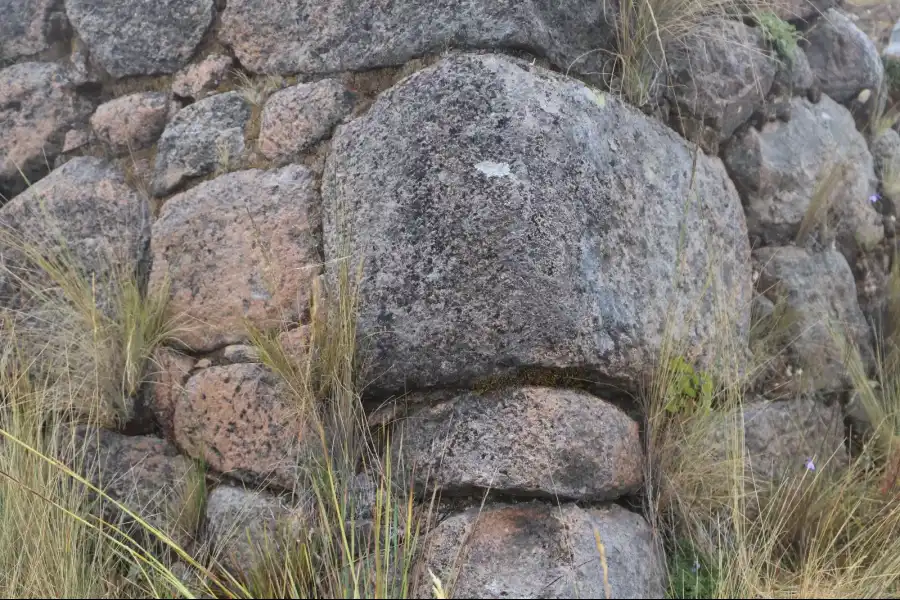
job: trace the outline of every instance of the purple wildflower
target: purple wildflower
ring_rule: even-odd
[[[695,559],[695,560],[691,569],[692,573],[696,574],[699,570],[701,566],[699,562]]]
[[[806,469],[810,471],[814,471],[817,469],[816,468],[812,459],[808,458],[805,465]]]
[[[872,203],[876,203],[877,201],[881,199],[881,198],[880,194],[876,193],[869,197],[869,201]]]

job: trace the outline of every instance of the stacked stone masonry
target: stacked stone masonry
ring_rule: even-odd
[[[882,96],[885,74],[876,46],[834,2],[781,2],[777,11],[806,32],[793,60],[784,60],[750,21],[717,19],[667,49],[668,63],[642,106],[632,106],[601,73],[616,42],[616,14],[593,1],[454,0],[443,3],[297,0],[162,1],[0,0],[0,224],[40,241],[64,238],[85,271],[101,283],[122,272],[137,273],[146,294],[168,291],[171,308],[191,323],[178,342],[155,350],[151,379],[139,392],[151,424],[139,435],[81,429],[77,435],[97,439],[90,462],[119,483],[111,491],[126,504],[153,507],[152,523],[167,528],[174,513],[154,493],[189,485],[193,459],[202,459],[217,477],[198,531],[172,534],[220,547],[236,573],[253,566],[246,536],[228,536],[234,527],[258,539],[274,533],[276,520],[301,529],[310,509],[308,491],[297,490],[299,464],[317,435],[290,404],[285,382],[261,362],[249,329],[277,334],[289,354],[303,355],[311,333],[309,306],[316,290],[335,291],[342,257],[365,258],[359,286],[358,351],[367,366],[364,397],[373,429],[387,428],[407,440],[393,460],[422,467],[414,488],[422,500],[435,488],[465,504],[428,533],[420,564],[443,578],[455,576],[457,597],[571,597],[574,590],[603,597],[664,597],[666,567],[659,540],[642,514],[624,507],[641,496],[646,471],[640,411],[633,401],[668,340],[694,350],[697,365],[716,366],[714,344],[724,339],[749,353],[751,324],[785,302],[798,317],[798,335],[783,365],[772,366],[747,411],[747,445],[755,472],[775,478],[783,455],[829,456],[843,446],[840,407],[813,399],[840,397],[849,384],[822,318],[850,324],[853,341],[870,362],[876,328],[884,325],[888,248],[894,239],[895,201],[885,183],[900,165],[900,137],[891,129],[874,137],[863,121]],[[35,303],[22,279],[0,276],[0,304],[26,320]],[[26,257],[6,246],[0,254],[5,272],[27,272]],[[606,538],[609,581],[599,576],[594,531]],[[770,404],[787,385],[810,400]],[[360,474],[360,503],[371,502],[371,480]],[[464,568],[455,573],[454,556],[465,545]],[[479,513],[479,496],[489,489],[496,495]],[[807,375],[784,382],[783,368]],[[417,594],[430,597],[430,581]]]

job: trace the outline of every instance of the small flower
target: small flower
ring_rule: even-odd
[[[808,458],[805,465],[806,469],[810,471],[814,471],[817,469],[816,468],[812,459]]]
[[[691,569],[692,573],[698,573],[699,570],[701,566],[698,560],[695,559],[695,560]]]
[[[876,194],[872,194],[869,198],[870,203],[874,203],[878,202],[881,198],[881,197],[878,193],[874,193]]]

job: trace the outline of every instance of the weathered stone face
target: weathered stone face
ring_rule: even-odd
[[[242,65],[257,73],[280,74],[322,74],[402,64],[415,57],[444,51],[448,48],[525,49],[539,56],[546,56],[561,68],[571,68],[577,73],[597,72],[605,58],[597,49],[611,49],[615,38],[615,4],[581,0],[565,0],[550,2],[507,0],[453,0],[436,3],[404,0],[386,3],[375,0],[361,2],[304,0],[230,0],[222,16],[221,40],[233,47]]]
[[[811,29],[804,34],[806,52],[813,72],[823,92],[838,102],[846,103],[856,98],[861,91],[868,89],[873,95],[879,90],[884,78],[884,68],[874,43],[853,22],[845,12],[831,8],[822,15]]]
[[[238,364],[203,369],[189,379],[176,404],[173,419],[176,444],[189,456],[204,459],[213,469],[252,484],[273,485],[290,491],[297,482],[300,446],[308,440],[302,414],[291,403],[290,393],[273,374],[259,364]]]
[[[244,129],[251,116],[250,107],[238,92],[230,92],[209,97],[179,111],[164,130],[158,144],[153,181],[153,193],[158,196],[163,196],[176,190],[191,179],[212,174],[218,169],[225,171],[244,153]]]
[[[55,64],[26,62],[0,70],[0,131],[4,132],[0,140],[0,201],[11,198],[37,181],[49,171],[48,163],[53,161],[62,149],[69,128],[85,124],[92,110],[91,104],[79,96],[65,69]]]
[[[246,577],[252,575],[254,569],[259,567],[263,558],[289,550],[285,542],[295,540],[304,535],[309,519],[302,507],[292,506],[283,499],[261,490],[250,490],[230,485],[219,485],[208,495],[204,533],[204,542],[209,546],[211,554],[234,575]]]
[[[754,251],[753,257],[760,271],[757,289],[772,300],[786,302],[793,312],[788,350],[803,370],[808,387],[818,391],[838,391],[851,387],[844,365],[844,351],[836,336],[841,334],[856,345],[864,359],[871,360],[873,356],[871,333],[857,301],[857,291],[852,271],[841,253],[835,250],[813,252],[794,246],[766,247]]]
[[[676,128],[684,121],[683,128],[687,134],[709,128],[718,142],[727,140],[739,126],[748,121],[755,110],[763,104],[775,78],[776,64],[770,55],[759,31],[740,22],[722,19],[709,22],[690,35],[672,45],[665,58],[669,68],[669,80],[666,95],[680,110],[674,118]]]
[[[406,79],[380,97],[365,115],[337,129],[323,178],[326,264],[349,252],[352,261],[364,260],[358,329],[362,351],[371,352],[371,392],[464,385],[478,379],[528,367],[581,369],[600,379],[634,387],[655,360],[669,313],[677,318],[675,337],[698,349],[714,335],[745,335],[749,317],[750,279],[748,238],[737,193],[717,159],[699,155],[695,167],[692,149],[674,132],[610,97],[526,63],[495,56],[462,55],[449,58]],[[709,317],[712,298],[703,284],[709,275],[719,288],[715,293],[728,300],[729,326],[722,329]],[[342,246],[344,232],[349,232],[349,247]]]
[[[66,0],[67,14],[79,36],[86,42],[95,61],[113,77],[119,78],[129,76],[173,73],[187,64],[213,19],[213,0],[158,0],[151,2],[136,0]]]
[[[743,199],[750,234],[768,245],[782,245],[795,240],[805,217],[815,215],[816,222],[827,222],[839,248],[850,261],[861,251],[874,247],[885,237],[881,219],[870,200],[876,184],[872,159],[863,136],[857,131],[853,118],[847,109],[824,95],[818,105],[796,96],[792,101],[792,117],[788,123],[778,121],[766,124],[761,130],[750,128],[732,138],[723,153],[725,163]]]
[[[609,500],[637,491],[642,482],[643,456],[637,423],[615,406],[585,392],[538,387],[523,387],[484,393],[433,393],[427,400],[429,405],[416,409],[414,398],[412,413],[401,420],[394,438],[404,440],[395,447],[404,464],[416,465],[415,478],[420,490],[430,487],[439,488],[444,496],[492,491],[517,497],[538,497],[592,501]]]
[[[179,399],[184,392],[184,387],[194,366],[197,361],[189,356],[177,352],[168,348],[159,348],[154,353],[150,368],[150,382],[147,405],[153,416],[166,438],[170,440],[174,440],[174,415],[176,406]]]
[[[150,229],[149,208],[145,199],[128,187],[121,172],[106,160],[90,157],[78,157],[68,162],[2,207],[0,211],[0,227],[24,239],[3,245],[0,275],[0,306],[28,311],[32,301],[30,290],[43,285],[53,285],[49,275],[37,268],[17,246],[22,242],[57,253],[65,251],[68,258],[88,280],[95,282],[98,300],[104,303],[108,298],[106,284],[128,276],[139,276],[146,266]]]
[[[173,93],[180,96],[193,98],[199,100],[212,91],[226,78],[228,71],[232,66],[233,62],[232,57],[225,55],[217,54],[209,56],[200,62],[189,65],[177,73],[173,79],[172,88]]]
[[[67,30],[63,0],[0,0],[0,14],[4,15],[0,23],[0,64],[15,60],[45,51],[55,42],[62,41]]]
[[[112,431],[80,425],[71,437],[63,436],[61,441],[64,445],[60,457],[108,495],[185,547],[192,541],[199,516],[198,510],[201,490],[199,477],[191,461],[178,453],[177,448],[168,442],[149,436],[125,436]],[[116,523],[123,518],[131,535],[149,535],[146,531],[123,511],[106,500],[102,517],[109,522]]]
[[[158,92],[145,92],[121,97],[99,106],[91,118],[91,126],[98,138],[108,146],[114,153],[125,154],[152,146],[163,132],[171,110],[169,94]]]
[[[170,311],[189,321],[187,330],[178,337],[193,350],[208,351],[248,339],[244,320],[261,329],[277,328],[297,321],[307,308],[313,280],[321,269],[318,246],[320,219],[315,183],[309,170],[299,165],[270,171],[254,170],[234,172],[199,185],[168,200],[153,228],[152,243],[153,265],[150,278],[151,290],[170,286]]]
[[[353,107],[353,97],[338,80],[325,79],[314,83],[296,85],[274,93],[268,100],[263,111],[259,140],[260,151],[270,160],[284,160],[293,158],[313,144],[330,135],[332,129]]]
[[[768,482],[777,483],[797,475],[810,468],[837,470],[847,465],[847,455],[844,445],[844,425],[840,407],[837,403],[827,406],[810,398],[802,399],[793,398],[782,402],[748,401],[742,408],[739,418],[743,428],[744,459],[747,477],[755,479],[759,486],[765,486]],[[733,442],[733,425],[730,421],[735,415],[722,415],[720,423],[711,430],[710,441],[716,450],[716,460],[726,460]]]
[[[663,598],[665,594],[665,559],[651,529],[642,517],[616,505],[582,509],[573,504],[552,505],[529,503],[513,505],[490,504],[482,508],[477,506],[445,520],[429,534],[424,543],[423,565],[443,581],[454,582],[453,595],[457,598],[543,598],[608,597],[597,542],[597,535],[605,546],[610,598]],[[431,577],[424,577],[415,598],[431,598]]]

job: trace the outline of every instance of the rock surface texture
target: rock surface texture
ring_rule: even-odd
[[[285,551],[286,542],[303,534],[304,517],[303,510],[291,506],[282,499],[271,494],[229,485],[219,485],[208,496],[204,537],[214,555],[233,573],[248,576],[253,567],[259,565],[266,556]]]
[[[274,374],[256,363],[205,368],[188,380],[176,404],[173,417],[175,441],[189,456],[203,459],[214,469],[252,484],[269,484],[289,490],[293,488],[300,448],[306,436],[302,420],[297,410],[291,406],[290,393]]]
[[[420,409],[403,419],[402,448],[407,463],[416,462],[419,486],[438,486],[446,496],[486,489],[519,497],[538,497],[593,501],[613,499],[636,491],[641,486],[643,458],[637,423],[616,407],[587,393],[547,388],[528,387],[481,394],[450,395],[442,402],[429,398],[431,405]]]
[[[72,421],[90,479],[177,540],[202,565],[212,559],[253,592],[275,558],[322,559],[326,534],[353,568],[358,597],[433,597],[434,573],[451,598],[678,597],[679,554],[667,557],[663,541],[678,538],[665,515],[732,505],[735,468],[743,460],[747,499],[786,476],[808,482],[846,470],[874,425],[861,411],[860,377],[877,379],[876,341],[900,339],[895,279],[900,167],[900,130],[889,107],[899,98],[900,27],[881,57],[865,33],[900,0],[869,8],[831,0],[777,0],[770,8],[796,28],[798,47],[791,55],[785,25],[747,5],[695,19],[694,4],[653,5],[661,36],[645,35],[646,3],[575,0],[0,0],[0,385],[25,364],[29,383],[51,385],[38,404]],[[399,563],[385,571],[378,549],[409,549],[418,534],[407,590]],[[346,572],[310,572],[299,566],[310,593],[329,596]],[[204,579],[182,554],[172,571],[200,598]],[[19,386],[2,385],[1,421],[18,399]],[[736,521],[716,512],[712,528],[727,541]],[[852,346],[866,372],[847,367]],[[175,554],[148,542],[167,566]],[[748,502],[749,527],[761,504]],[[103,517],[124,517],[107,504]]]
[[[144,149],[154,144],[162,133],[168,119],[171,108],[169,94],[157,92],[147,92],[125,96],[106,103],[98,107],[90,121],[95,134],[116,153],[125,153]]]
[[[546,56],[561,68],[571,67],[577,72],[592,72],[601,63],[595,48],[611,48],[614,41],[614,10],[590,0],[565,0],[554,2],[507,0],[452,0],[438,4],[403,0],[384,5],[376,0],[365,0],[360,3],[295,0],[230,0],[222,16],[221,40],[232,46],[241,64],[255,72],[271,74],[321,74],[402,64],[415,57],[443,51],[448,47],[525,49],[537,55]]]
[[[150,219],[147,201],[126,185],[124,175],[113,165],[99,158],[81,157],[70,161],[0,208],[0,227],[14,233],[14,237],[4,236],[0,261],[0,305],[25,311],[32,306],[33,289],[55,284],[49,275],[36,267],[32,256],[22,250],[22,243],[56,253],[64,245],[68,263],[78,268],[89,281],[93,278],[97,295],[101,301],[109,298],[107,284],[130,274],[138,275],[146,269],[147,249],[150,239]]]
[[[225,55],[217,54],[209,56],[202,61],[184,68],[175,75],[172,85],[172,92],[178,96],[189,97],[199,100],[217,87],[227,76],[229,70],[233,63],[232,57]]]
[[[183,544],[189,542],[195,533],[198,515],[195,508],[199,503],[201,491],[200,480],[191,461],[180,454],[171,443],[149,436],[125,436],[106,430],[89,427],[79,427],[70,441],[65,439],[61,458],[65,459],[95,486],[101,488],[114,500],[121,503],[131,511],[172,537],[177,542]],[[140,531],[140,526],[125,512],[106,501],[103,510],[103,517],[111,522]]]
[[[309,170],[298,164],[271,171],[253,170],[234,172],[199,185],[170,199],[153,226],[151,288],[160,289],[168,285],[171,292],[170,311],[191,320],[191,329],[180,336],[182,342],[194,350],[208,351],[246,339],[245,319],[258,329],[276,328],[296,320],[307,308],[311,283],[321,268],[318,247],[320,221],[314,180]]]
[[[251,116],[251,108],[238,92],[230,92],[212,96],[189,106],[179,111],[165,129],[159,141],[156,157],[153,185],[155,195],[162,196],[174,191],[190,179],[211,174],[218,170],[228,170],[232,163],[244,153],[244,129]]]
[[[344,254],[347,239],[352,256],[366,256],[366,270],[361,285],[360,340],[371,353],[377,388],[391,390],[465,384],[479,378],[524,367],[577,368],[633,386],[660,347],[666,312],[689,317],[712,300],[701,287],[708,269],[717,269],[724,294],[736,301],[732,311],[735,336],[744,336],[749,316],[749,248],[738,195],[718,159],[700,156],[692,179],[693,155],[682,139],[657,122],[582,85],[525,63],[494,56],[460,55],[420,71],[381,96],[365,115],[338,129],[326,164],[323,185],[326,263]],[[674,335],[697,344],[718,332],[711,321],[698,319]],[[683,198],[693,178],[697,201],[684,215]],[[675,258],[684,221],[690,222],[680,262]]]
[[[836,404],[825,406],[811,399],[792,399],[784,402],[749,401],[744,407],[742,416],[745,454],[746,475],[761,481],[780,482],[807,469],[826,469],[837,471],[848,462],[844,444],[844,431],[843,418],[840,407]],[[712,433],[711,440],[717,446],[720,458],[726,458],[731,446],[731,438],[726,433],[734,429],[726,423],[733,415],[722,417],[721,425]]]
[[[847,109],[823,95],[818,105],[796,96],[792,101],[792,119],[788,122],[777,121],[766,124],[761,130],[750,128],[735,136],[724,150],[724,160],[744,202],[749,233],[764,244],[779,245],[796,240],[806,219],[805,228],[815,232],[824,225],[827,230],[825,242],[833,238],[850,261],[862,250],[872,248],[884,238],[882,220],[870,201],[876,185],[872,159],[863,136],[857,130],[852,117]]]
[[[804,34],[807,55],[810,65],[823,92],[838,102],[845,103],[856,98],[861,91],[868,89],[874,94],[880,87],[884,78],[884,69],[877,49],[874,44],[853,22],[847,14],[833,8],[826,11],[810,30]]]
[[[172,73],[187,64],[213,19],[214,0],[156,0],[152,2],[137,0],[65,0],[66,12],[79,36],[87,43],[92,57],[103,69],[116,78],[139,75],[150,75]]]
[[[790,339],[789,351],[803,372],[806,384],[816,390],[836,391],[851,386],[843,366],[844,352],[839,336],[844,336],[857,347],[865,360],[873,357],[871,334],[857,300],[857,293],[852,271],[842,255],[833,249],[814,253],[794,246],[761,248],[753,254],[760,273],[756,288],[774,302],[785,302],[791,310]]]
[[[727,140],[739,126],[746,122],[763,103],[775,78],[776,62],[768,53],[762,34],[757,30],[737,21],[715,20],[703,26],[689,36],[673,45],[667,55],[670,76],[666,94],[671,102],[680,110],[673,118],[679,121],[688,139],[711,137],[716,143]]]
[[[333,127],[353,108],[353,97],[340,82],[332,79],[325,79],[314,83],[296,85],[274,93],[267,102],[263,111],[259,142],[260,151],[269,159],[289,159],[330,134]]]
[[[513,505],[491,504],[481,509],[476,507],[446,520],[431,532],[425,542],[424,565],[443,581],[454,582],[453,593],[456,598],[540,597],[545,598],[599,597],[628,598],[664,598],[665,566],[650,527],[642,517],[616,505],[586,509],[570,504],[555,506],[533,503]],[[601,564],[595,533],[600,537],[606,549],[609,590],[604,587],[604,570]],[[420,598],[431,598],[429,581],[418,594]]]
[[[66,134],[70,128],[86,121],[92,109],[90,103],[78,95],[64,68],[51,63],[24,62],[0,70],[0,131],[4,132],[0,140],[0,199],[8,199],[25,189],[28,183],[34,183],[48,172],[47,162],[52,162],[62,149]]]
[[[0,14],[4,15],[0,23],[0,65],[10,61],[36,54],[46,50],[55,42],[62,41],[67,25],[61,0],[0,0]]]

